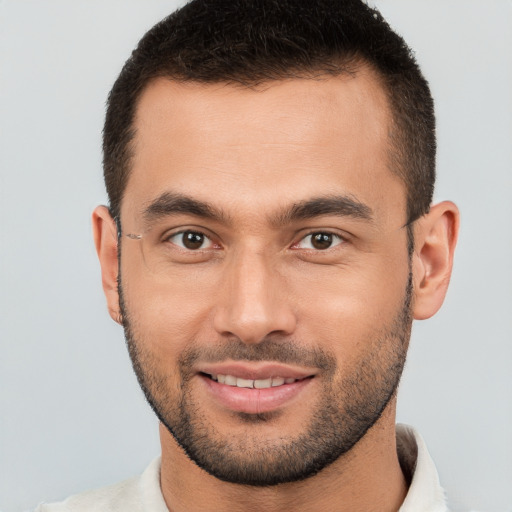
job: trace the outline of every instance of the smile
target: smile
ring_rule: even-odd
[[[274,411],[290,406],[312,386],[316,380],[316,374],[303,369],[296,369],[277,364],[264,364],[260,366],[255,366],[234,363],[220,365],[216,368],[203,369],[197,373],[205,388],[206,394],[218,405],[227,411],[255,414]]]
[[[271,377],[264,379],[247,379],[229,375],[218,374],[218,375],[213,374],[208,376],[213,380],[225,385],[242,388],[263,389],[282,386],[285,384],[292,384],[302,379],[275,377]]]

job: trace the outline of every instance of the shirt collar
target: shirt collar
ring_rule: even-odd
[[[399,423],[396,429],[398,458],[404,474],[410,481],[409,490],[399,512],[448,512],[444,491],[440,485],[437,471],[423,439],[413,428]]]

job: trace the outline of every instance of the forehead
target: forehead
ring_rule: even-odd
[[[405,209],[405,192],[402,185],[388,167],[389,140],[388,133],[390,114],[386,95],[371,71],[362,67],[357,74],[321,79],[293,79],[266,83],[252,89],[230,84],[179,83],[161,78],[150,83],[140,97],[135,115],[132,168],[121,208],[134,214],[161,194],[167,192],[183,194],[239,212],[276,209],[288,202],[294,202],[324,195],[340,194],[353,196],[375,209],[384,211],[397,202]]]

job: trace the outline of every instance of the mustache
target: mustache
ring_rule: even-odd
[[[225,341],[221,344],[197,347],[193,346],[186,349],[179,358],[179,365],[183,370],[193,368],[198,362],[205,363],[219,363],[227,360],[258,362],[262,361],[320,368],[325,372],[334,372],[337,366],[335,357],[321,349],[301,346],[298,342],[289,339],[278,340],[271,338],[266,338],[259,343],[247,344],[236,338]]]

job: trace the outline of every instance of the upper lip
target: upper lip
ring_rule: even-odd
[[[266,379],[275,377],[301,379],[316,375],[319,369],[307,368],[274,362],[245,362],[225,361],[227,362],[198,365],[198,372],[211,375],[229,375],[244,379],[255,380]]]

